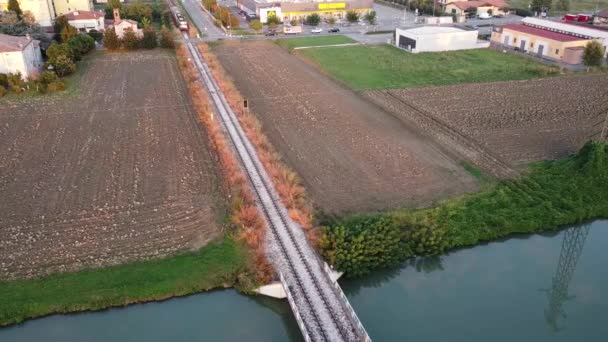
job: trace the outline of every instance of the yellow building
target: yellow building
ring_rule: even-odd
[[[269,15],[275,15],[283,21],[287,22],[294,19],[302,21],[308,16],[315,13],[326,19],[332,17],[339,19],[345,19],[347,12],[352,11],[357,12],[361,16],[373,10],[373,0],[353,0],[331,1],[312,1],[314,0],[303,1],[281,0],[283,1],[269,0],[237,0],[237,6],[241,9],[255,14],[259,17],[261,22],[265,23]]]
[[[444,12],[450,15],[455,15],[459,17],[466,17],[468,14],[472,16],[488,15],[493,16],[505,14],[504,9],[508,7],[508,4],[503,0],[484,0],[462,1],[457,1],[449,2],[449,0],[445,0],[446,2],[441,2]]]
[[[71,12],[78,11],[93,11],[93,8],[91,0],[53,0],[53,4],[55,9],[55,12],[57,16],[63,15]]]
[[[580,63],[581,47],[584,47],[591,39],[563,33],[548,30],[523,24],[509,24],[501,27],[495,27],[492,33],[491,40],[494,44],[499,44],[508,47],[515,48],[523,52],[527,52],[535,54],[541,57],[557,60],[561,60],[567,63],[576,64]]]

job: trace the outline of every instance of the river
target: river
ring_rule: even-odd
[[[452,342],[501,341],[606,341],[608,337],[608,250],[608,221],[597,221],[590,225],[570,228],[554,234],[524,236],[455,251],[439,257],[418,259],[393,270],[379,271],[363,279],[342,281],[344,290],[374,341],[448,341]],[[21,325],[0,329],[0,341],[43,341],[47,342],[86,341],[111,341],[115,342],[138,341],[302,341],[286,302],[265,298],[243,296],[232,290],[223,290],[155,303],[136,305],[99,312],[52,316],[26,322]]]

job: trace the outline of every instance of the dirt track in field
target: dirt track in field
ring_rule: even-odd
[[[90,64],[81,81],[81,93],[75,97],[61,98],[35,98],[22,103],[3,103],[0,107],[0,264],[0,280],[114,264],[168,255],[180,250],[200,247],[219,234],[218,217],[223,209],[223,201],[214,156],[210,150],[195,115],[190,109],[186,90],[173,55],[160,50],[119,54],[98,53],[91,57]]]
[[[389,110],[392,106],[394,112],[405,119],[412,119],[413,112],[399,109],[399,103],[404,102],[422,109],[429,115],[469,138],[510,165],[521,165],[537,160],[561,158],[576,151],[587,141],[598,133],[608,110],[608,76],[604,73],[597,73],[536,80],[457,85],[452,86],[365,92],[367,96]]]
[[[242,94],[247,97],[253,111],[259,118],[271,142],[289,165],[303,178],[304,184],[316,207],[327,212],[338,213],[365,211],[426,204],[433,200],[475,189],[474,181],[453,158],[447,155],[430,140],[422,138],[402,122],[322,75],[313,67],[299,60],[271,42],[250,42],[246,43],[225,43],[213,49]]]

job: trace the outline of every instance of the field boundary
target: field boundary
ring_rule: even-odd
[[[291,50],[296,50],[307,49],[316,48],[335,47],[355,46],[356,45],[366,45],[363,43],[346,43],[342,44],[337,44],[327,45],[309,46],[295,47]]]

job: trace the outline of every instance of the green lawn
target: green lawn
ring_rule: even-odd
[[[229,238],[227,238],[207,246],[196,252],[183,254],[160,260],[141,262],[93,270],[89,270],[73,273],[58,274],[39,279],[7,282],[0,282],[0,326],[17,323],[26,319],[56,313],[63,313],[87,310],[97,310],[113,306],[122,306],[127,304],[185,295],[218,287],[234,285],[238,274],[246,270],[247,256],[243,246]]]
[[[276,41],[278,45],[291,51],[295,48],[300,47],[318,46],[331,45],[341,44],[356,43],[355,41],[348,37],[340,35],[330,36],[304,37],[283,39],[279,39]]]
[[[461,83],[519,80],[545,76],[558,73],[558,69],[541,64],[525,58],[488,49],[412,54],[388,45],[371,46],[365,45],[334,47],[298,50],[298,53],[314,61],[317,65],[335,78],[342,81],[355,90],[372,89],[414,87],[446,85]]]

